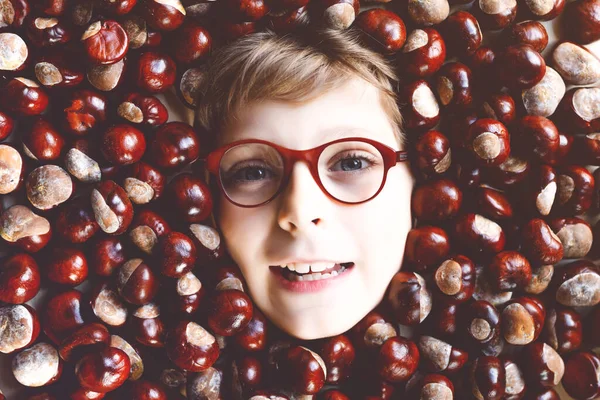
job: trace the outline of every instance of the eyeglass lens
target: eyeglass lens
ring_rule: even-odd
[[[346,202],[354,203],[366,200],[373,196],[381,186],[384,175],[384,162],[383,157],[377,148],[368,143],[360,141],[345,141],[331,144],[323,150],[318,161],[318,169],[319,177],[324,187],[334,198]],[[232,147],[222,157],[220,165],[220,174],[222,186],[228,197],[236,203],[246,206],[252,206],[260,204],[270,199],[278,190],[284,177],[284,161],[279,152],[271,146],[261,143],[247,143]]]

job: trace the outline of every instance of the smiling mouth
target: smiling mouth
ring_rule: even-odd
[[[305,281],[310,281],[323,280],[333,278],[341,274],[345,271],[353,266],[355,264],[352,262],[336,264],[332,267],[319,272],[299,273],[295,271],[292,271],[287,268],[282,268],[281,274],[286,280],[294,282]]]

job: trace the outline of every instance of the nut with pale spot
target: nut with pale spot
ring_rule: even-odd
[[[121,326],[125,324],[128,315],[128,311],[126,307],[123,303],[116,290],[113,289],[105,283],[101,283],[93,290],[90,303],[93,313],[101,320],[108,325],[113,326]]]
[[[22,351],[15,356],[12,361],[12,371],[14,376],[20,384],[30,387],[39,387],[48,385],[56,381],[60,378],[62,371],[62,361],[59,357],[58,351],[51,344],[40,342]]]
[[[418,273],[400,271],[394,275],[388,289],[387,299],[392,308],[398,323],[405,325],[416,325],[421,323],[428,316],[431,311],[432,305],[432,300],[431,291],[427,288],[425,280]]]
[[[516,362],[511,358],[503,355],[502,360],[504,365],[506,381],[505,390],[506,399],[515,400],[522,398],[526,394],[527,384],[524,372]]]
[[[29,55],[29,50],[24,40],[19,35],[12,33],[0,33],[0,70],[9,71],[16,71],[23,68]]]
[[[451,374],[460,371],[464,366],[468,359],[468,355],[465,351],[461,350],[446,342],[430,336],[422,335],[417,343],[420,355],[421,361],[425,369],[432,372],[442,372]]]
[[[509,301],[501,313],[502,334],[507,342],[514,345],[526,345],[536,340],[539,336],[542,330],[546,314],[543,304],[533,297],[523,296]]]
[[[532,278],[529,284],[525,286],[523,290],[527,293],[532,294],[539,294],[543,292],[547,289],[551,282],[554,272],[554,265],[543,265],[533,269],[532,272]]]
[[[201,326],[194,322],[182,320],[168,332],[165,344],[168,356],[173,363],[184,370],[196,372],[201,372],[211,367],[215,362],[219,356],[219,349],[218,344],[214,336]]]
[[[0,237],[9,242],[13,243],[26,238],[45,235],[49,233],[51,228],[49,221],[45,218],[36,214],[27,207],[22,205],[14,205],[3,212],[0,216]]]
[[[552,347],[545,343],[541,342],[535,342],[527,346],[524,350],[524,371],[530,382],[534,382],[538,386],[550,388],[559,384],[565,372],[565,366],[562,358]]]
[[[521,91],[521,98],[527,114],[548,117],[554,114],[566,92],[566,86],[564,80],[556,70],[548,66],[544,75],[541,81],[532,87]]]
[[[14,147],[0,143],[0,195],[8,194],[16,190],[20,185],[24,169],[23,160],[20,154]]]
[[[91,196],[91,203],[96,221],[102,230],[107,233],[117,235],[126,231],[132,221],[133,215],[133,207],[125,191],[113,181],[101,181],[92,191]]]
[[[424,26],[430,26],[439,24],[447,18],[450,12],[450,8],[448,0],[435,0],[431,1],[421,0],[408,0],[408,12],[410,17],[416,24]]]
[[[590,261],[583,259],[569,263],[555,272],[553,279],[552,286],[556,291],[555,297],[557,302],[563,305],[573,307],[587,307],[594,306],[600,303],[600,268],[596,266]]]
[[[471,260],[467,257],[462,255],[455,255],[441,263],[434,274],[434,280],[437,289],[443,296],[446,301],[461,303],[471,299],[475,286],[475,266]]]
[[[27,198],[33,206],[41,210],[48,210],[57,206],[63,203],[69,199],[74,189],[72,181],[69,174],[59,166],[47,164],[34,169],[27,178],[25,183]]]
[[[121,337],[117,335],[111,335],[109,343],[110,347],[114,347],[119,349],[125,352],[129,358],[131,366],[130,369],[129,380],[135,381],[141,378],[143,374],[144,370],[144,365],[143,360],[138,351],[133,348],[126,340]]]
[[[40,331],[40,323],[37,314],[33,308],[26,304],[21,305],[11,305],[0,307],[0,353],[8,354],[28,346],[36,340]]]

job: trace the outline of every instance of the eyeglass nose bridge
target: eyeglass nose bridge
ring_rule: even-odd
[[[302,150],[286,149],[276,145],[276,150],[280,153],[284,161],[284,176],[279,188],[273,198],[277,197],[282,192],[289,182],[293,167],[297,161],[303,161],[307,163],[312,176],[315,181],[322,191],[329,195],[330,195],[324,187],[320,179],[318,172],[318,161],[321,153],[328,144],[324,144],[315,148],[306,150]]]

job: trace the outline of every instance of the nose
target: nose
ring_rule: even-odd
[[[280,194],[279,204],[278,221],[281,228],[295,235],[300,232],[309,233],[317,225],[322,223],[322,216],[325,211],[324,202],[328,198],[322,191],[316,181],[314,180],[307,163],[303,161],[298,161],[293,165],[287,185]]]

